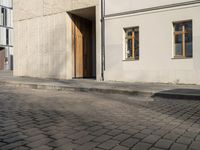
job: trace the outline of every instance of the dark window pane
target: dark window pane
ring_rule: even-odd
[[[139,27],[135,28],[134,27],[134,32],[139,32]]]
[[[10,44],[9,41],[9,29],[6,29],[6,44],[9,45]]]
[[[135,49],[139,49],[139,41],[137,40],[136,39],[134,44],[136,45],[134,45]]]
[[[181,35],[176,35],[175,38],[175,55],[182,56],[183,54],[182,40],[182,35],[180,34]]]
[[[192,55],[192,33],[188,33],[186,34],[185,35],[185,45],[186,53],[186,57],[192,57],[193,53]]]
[[[135,59],[138,60],[139,58],[139,48],[136,48],[135,51]]]
[[[4,14],[4,8],[1,8],[1,13]]]
[[[182,44],[176,44],[175,47],[176,48],[175,53],[176,56],[182,56],[183,55],[182,48]]]
[[[135,48],[135,59],[138,60],[139,58],[139,31],[138,29],[135,33],[135,40],[134,38],[135,42],[135,46],[134,44]]]
[[[193,56],[192,47],[192,42],[187,43],[185,44],[186,46],[186,57],[192,57]]]
[[[137,32],[139,31],[135,32],[135,40],[139,40],[139,32]]]
[[[182,31],[183,29],[183,25],[180,23],[175,23],[174,26],[175,27],[175,31]]]
[[[192,31],[192,21],[191,21],[184,23],[185,29],[187,31]]]
[[[132,31],[129,31],[128,34],[128,36],[132,36]]]
[[[131,37],[132,35],[133,30],[131,29],[127,29],[126,31],[126,35],[127,37]]]
[[[183,34],[178,34],[180,35],[175,35],[175,43],[182,43],[183,36],[181,35]]]
[[[192,33],[186,33],[185,36],[185,42],[187,43],[188,42],[192,42]]]
[[[128,39],[127,44],[127,57],[130,58],[133,56],[132,53],[132,39]]]

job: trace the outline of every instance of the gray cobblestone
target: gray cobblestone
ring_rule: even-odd
[[[19,146],[21,147],[17,147],[12,150],[30,150],[30,148],[23,146]]]
[[[40,147],[34,148],[31,150],[52,150],[52,148],[47,146],[42,146]]]
[[[110,130],[106,129],[101,129],[99,130],[98,130],[92,133],[92,135],[97,136],[103,135],[104,134]]]
[[[170,149],[171,150],[186,150],[187,148],[187,146],[186,145],[174,143]]]
[[[114,137],[112,138],[116,140],[117,140],[121,142],[129,138],[131,136],[127,134],[120,134]]]
[[[0,142],[0,147],[4,146],[5,145],[7,144],[3,142]]]
[[[141,142],[137,144],[130,150],[147,150],[153,145],[151,144],[150,144]]]
[[[0,148],[2,150],[8,150],[16,148],[24,145],[26,143],[23,141],[17,141],[19,142],[10,143],[12,144],[5,145]]]
[[[148,150],[165,150],[163,149],[153,147]]]
[[[170,140],[174,141],[180,137],[180,135],[175,133],[170,133],[166,135],[165,134],[164,138]]]
[[[26,138],[27,141],[33,142],[37,141],[46,137],[46,136],[42,134],[38,134],[38,135],[31,137]]]
[[[42,139],[38,141],[37,141],[27,144],[28,147],[35,148],[40,147],[47,144],[47,143],[51,142],[51,140],[47,138],[44,138]]]
[[[142,140],[144,142],[153,144],[154,143],[158,141],[161,137],[156,135],[149,135],[149,136]]]
[[[144,97],[136,97],[121,95],[111,95],[93,94],[74,92],[65,92],[45,91],[9,88],[0,86],[1,91],[0,96],[0,150],[28,150],[37,149],[47,150],[51,149],[58,150],[101,150],[105,149],[114,150],[177,150],[197,150],[200,146],[200,120],[200,101],[157,99],[153,101],[146,100],[140,101]]]
[[[182,144],[188,145],[192,143],[191,142],[194,140],[191,138],[181,136],[176,142]]]
[[[94,139],[95,137],[90,135],[86,135],[88,136],[85,136],[75,141],[75,143],[82,144],[86,143]]]
[[[77,145],[71,143],[67,143],[67,144],[60,146],[54,149],[55,150],[72,150],[78,147]]]
[[[89,150],[94,148],[100,143],[91,142],[87,142],[89,143],[86,143],[75,149],[78,150]],[[66,148],[67,148],[67,147],[66,146]]]
[[[195,150],[199,150],[200,148],[200,142],[193,142],[190,147],[190,149]]]
[[[108,140],[112,138],[112,136],[107,135],[104,135],[100,136],[94,139],[94,141],[99,142],[103,142]]]
[[[150,129],[145,129],[141,131],[141,133],[146,134],[150,134],[154,132],[154,130]]]
[[[114,140],[109,140],[105,142],[100,145],[97,146],[100,148],[102,148],[108,150],[114,147],[119,144],[119,142]]]
[[[68,136],[70,138],[74,140],[76,140],[89,134],[87,133],[89,132],[84,131],[80,131],[82,132],[79,132],[75,134]],[[67,135],[64,135],[60,137],[65,137]]]
[[[155,135],[162,136],[166,135],[169,131],[169,130],[160,129],[152,133]]]
[[[111,150],[129,150],[129,148],[121,146],[116,146],[116,147]]]
[[[159,140],[155,145],[155,147],[156,147],[164,149],[169,149],[169,148],[172,144],[173,142],[169,140],[163,139]]]
[[[114,136],[118,135],[122,133],[122,130],[119,130],[115,129],[109,132],[106,133],[109,135]]]
[[[139,133],[137,134],[136,134],[132,137],[139,139],[143,139],[147,137],[148,135],[147,134]]]
[[[200,141],[200,135],[198,135],[195,139],[196,141]]]
[[[125,146],[129,148],[130,148],[139,142],[139,140],[134,138],[128,138],[128,139],[121,143],[120,145]]]
[[[59,147],[66,144],[67,143],[71,143],[71,140],[67,139],[68,138],[64,138],[62,139],[56,140],[49,143],[48,142],[48,146],[55,147]]]

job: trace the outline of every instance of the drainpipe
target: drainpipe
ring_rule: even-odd
[[[102,81],[104,81],[104,77],[105,65],[105,0],[101,0],[101,77]]]

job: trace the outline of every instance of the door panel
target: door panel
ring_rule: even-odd
[[[76,68],[75,66],[76,70],[75,69],[76,73],[76,77],[79,78],[83,77],[83,36],[79,29],[77,27],[75,31],[76,32],[75,35],[76,35],[75,40],[76,41],[75,44],[76,42],[75,47],[76,48],[75,51],[76,51],[75,54],[76,54],[75,58],[76,62],[75,61]]]
[[[73,42],[74,48],[75,58],[75,77],[78,78],[88,77],[92,77],[92,37],[92,23],[88,20],[77,16],[73,16],[73,22],[74,20],[73,29],[73,35],[72,35],[74,39],[73,38],[74,44]]]

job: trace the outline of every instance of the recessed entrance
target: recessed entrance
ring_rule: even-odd
[[[91,7],[91,8],[76,10],[70,12],[72,20],[72,44],[74,55],[74,77],[77,78],[95,78],[96,76],[96,36],[95,11],[95,7]]]

